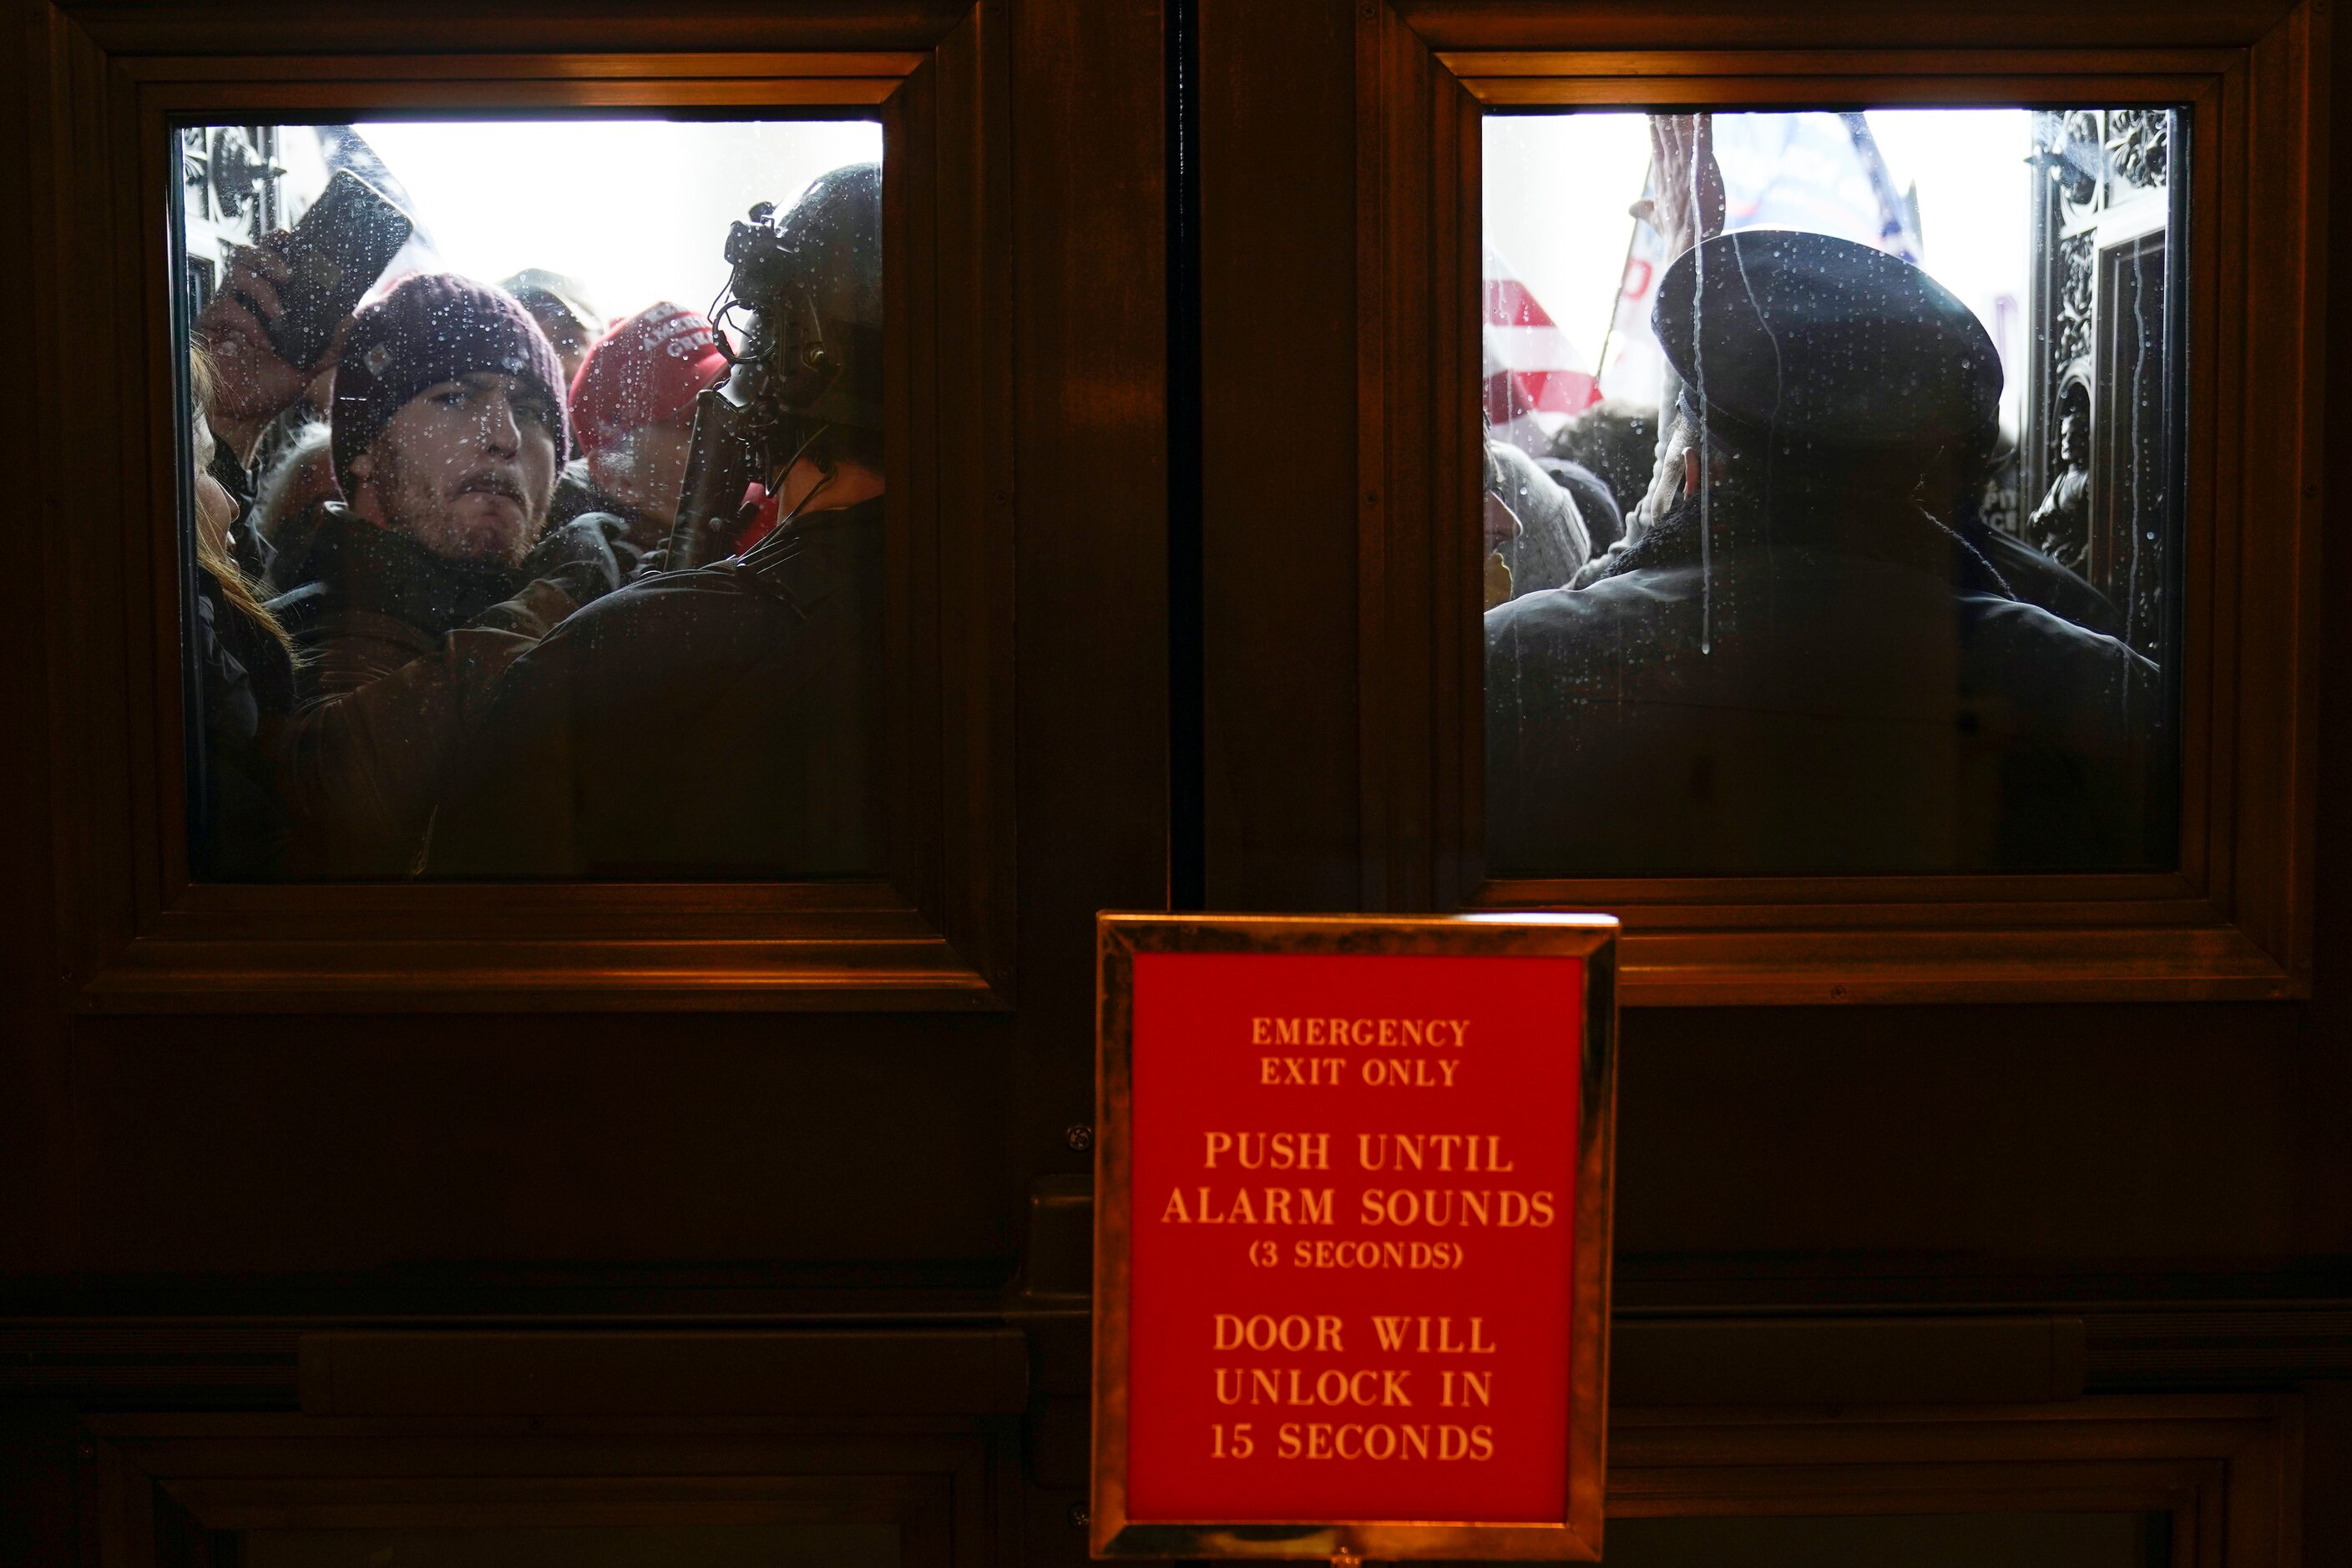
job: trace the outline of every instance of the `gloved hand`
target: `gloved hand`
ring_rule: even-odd
[[[563,590],[577,605],[584,605],[620,586],[622,574],[605,524],[618,521],[603,513],[586,513],[546,532],[524,559],[520,572],[526,580],[547,580]]]

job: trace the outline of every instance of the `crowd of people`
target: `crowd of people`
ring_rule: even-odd
[[[270,341],[291,277],[282,231],[241,252],[196,321],[192,342],[196,564],[191,642],[204,715],[191,790],[192,868],[215,879],[607,876],[767,877],[871,872],[879,863],[875,766],[881,655],[880,168],[858,163],[819,178],[775,227],[793,309],[825,344],[819,384],[764,407],[772,461],[725,528],[731,552],[716,563],[671,572],[665,555],[693,456],[697,408],[735,369],[710,321],[667,300],[607,322],[576,281],[537,268],[493,284],[446,271],[401,277],[351,315],[319,364],[289,364]]]
[[[1920,268],[1877,249],[1812,233],[1725,229],[1722,185],[1704,115],[1653,117],[1656,198],[1642,206],[1668,246],[1653,321],[1672,374],[1662,413],[1604,403],[1570,426],[1543,459],[1490,441],[1486,481],[1486,850],[1489,871],[1504,875],[1810,874],[2142,868],[2167,864],[2174,822],[2166,784],[2169,721],[2158,667],[2121,642],[2116,607],[2064,563],[1983,521],[1979,499],[2002,447],[1998,414],[2004,373],[1988,333],[1967,306]]]
[[[355,311],[320,365],[288,364],[268,335],[289,275],[278,235],[242,253],[197,323],[193,626],[203,706],[190,841],[198,874],[216,879],[771,878],[871,873],[881,865],[882,489],[878,165],[857,164],[820,178],[775,230],[804,343],[715,564],[670,567],[698,463],[696,412],[744,371],[709,319],[667,300],[607,322],[573,280],[537,270],[492,284],[446,272],[404,277]],[[1602,403],[1542,456],[1490,442],[1486,468],[1487,865],[1500,874],[1839,873],[2108,868],[2161,864],[2171,824],[2161,769],[2168,726],[2158,668],[2117,640],[2115,608],[2065,563],[1983,522],[1974,503],[2000,447],[2000,363],[1975,315],[1923,270],[1874,248],[1799,231],[1726,231],[1705,116],[1654,118],[1658,196],[1643,206],[1669,245],[1654,322],[1673,376],[1659,411]]]

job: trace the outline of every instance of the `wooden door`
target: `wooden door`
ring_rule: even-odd
[[[1083,1465],[1021,1434],[1033,1387],[1084,1381],[1006,1324],[1066,1325],[1071,1264],[1022,1263],[1069,1230],[1049,1188],[1088,1169],[1093,911],[1164,901],[1168,785],[1162,20],[1155,7],[950,3],[644,11],[530,6],[30,9],[6,59],[21,128],[10,191],[25,242],[7,247],[16,334],[12,462],[75,520],[28,550],[5,795],[11,909],[0,1220],[11,1561],[136,1561],[298,1549],[240,1535],[299,1514],[293,1481],[194,1524],[143,1500],[86,1540],[71,1502],[113,1488],[115,1441],[79,1428],[89,1411],[278,1411],[257,1436],[280,1475],[367,1477],[381,1508],[308,1516],[318,1528],[747,1530],[886,1530],[889,1552],[944,1562],[1074,1555]],[[180,824],[171,302],[163,209],[176,118],[234,120],[231,100],[290,122],[427,116],[869,117],[882,122],[893,387],[891,614],[913,634],[894,646],[900,853],[868,883],[226,886],[190,876]],[[457,1424],[425,1468],[474,1478],[437,1502],[404,1490],[415,1448],[338,1446],[336,1424],[438,1413]],[[532,1459],[512,1447],[568,1399],[640,1424],[635,1439],[576,1432]],[[612,222],[665,222],[659,187],[627,192]],[[497,1478],[541,1476],[530,1500]]]
[[[2198,617],[2189,632],[2231,661],[2280,636],[2298,644],[2258,685],[2212,688],[2231,791],[2301,779],[2226,835],[2260,857],[2298,819],[2318,829],[2274,868],[2316,895],[2315,924],[2269,927],[2272,958],[2230,980],[2119,905],[1958,910],[1925,884],[1676,880],[1496,881],[1481,870],[1477,498],[1481,128],[1491,115],[1576,109],[1840,109],[1890,101],[2036,105],[2129,72],[2246,71],[2250,117],[2196,111],[2200,126],[2293,128],[2301,146],[2210,199],[2207,241],[2240,224],[2258,249],[2309,245],[2264,294],[2300,299],[2336,268],[2334,231],[2300,207],[2333,187],[2315,163],[2342,139],[2296,108],[2336,79],[2326,18],[2295,7],[2000,7],[1932,16],[1854,6],[1547,6],[1391,0],[1272,8],[1203,0],[1200,19],[1203,877],[1210,908],[1423,910],[1498,905],[1609,909],[1627,919],[1613,1402],[1625,1415],[1612,1458],[1665,1406],[1996,1399],[2095,1405],[2110,1393],[2320,1384],[2345,1365],[2302,1334],[2336,1322],[2352,1187],[2329,1122],[2345,1092],[2343,969],[2328,801],[2344,757],[2324,732],[2341,699],[2324,672],[2341,627],[2301,617],[2336,567],[2200,558],[2247,633]],[[2209,386],[2229,426],[2200,456],[2214,505],[2278,543],[2305,527],[2336,413]],[[2340,331],[2276,313],[2223,334],[2235,348],[2293,356],[2264,385],[2320,387],[2345,363]],[[2048,1331],[2082,1348],[2081,1374],[2028,1350],[2000,1394],[1987,1362],[1958,1373],[1970,1335]],[[2251,932],[2268,893],[2210,882],[2196,899]],[[2234,270],[2189,268],[2190,314],[2235,297]],[[1736,1512],[1718,1500],[1664,1503],[1630,1482],[1612,1510]],[[2321,724],[2301,742],[2266,726],[2289,689]],[[2050,888],[1946,889],[1965,900],[2046,899]],[[1614,206],[1592,219],[1622,248],[1628,223]],[[2307,1475],[2305,1496],[2343,1489],[2332,1468]],[[2091,948],[2132,953],[2126,980]]]

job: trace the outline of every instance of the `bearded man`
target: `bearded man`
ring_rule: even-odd
[[[545,335],[520,303],[502,290],[446,273],[408,278],[352,319],[336,366],[330,447],[341,500],[314,508],[301,529],[284,540],[271,579],[286,590],[269,603],[304,653],[297,708],[285,737],[281,782],[292,821],[288,871],[313,878],[397,877],[415,870],[436,802],[499,675],[566,616],[615,586],[619,571],[603,526],[592,516],[547,531],[549,500],[571,444],[560,363]]]
[[[643,577],[569,622],[510,668],[434,830],[425,872],[446,878],[584,877],[598,879],[869,877],[882,871],[889,841],[883,769],[885,453],[880,165],[841,167],[815,180],[774,230],[771,298],[789,302],[790,331],[769,352],[811,374],[757,384],[774,389],[769,447],[777,456],[774,530],[747,547],[741,533],[723,541],[729,558]],[[757,366],[740,362],[733,374],[751,382]]]

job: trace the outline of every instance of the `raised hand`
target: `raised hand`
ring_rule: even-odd
[[[1636,217],[1651,223],[1661,234],[1668,263],[1698,243],[1723,231],[1727,201],[1721,172],[1714,151],[1712,115],[1701,113],[1691,115],[1651,115],[1650,124],[1654,195],[1635,202],[1629,210]]]
[[[265,323],[277,321],[286,310],[279,288],[289,281],[292,270],[281,253],[292,235],[283,228],[266,235],[257,246],[236,248],[226,279],[195,322],[194,333],[212,354],[215,389],[208,415],[215,431],[241,460],[248,456],[263,426],[302,395],[308,384],[331,368],[343,339],[341,330],[317,366],[300,367],[289,363],[271,343]]]

